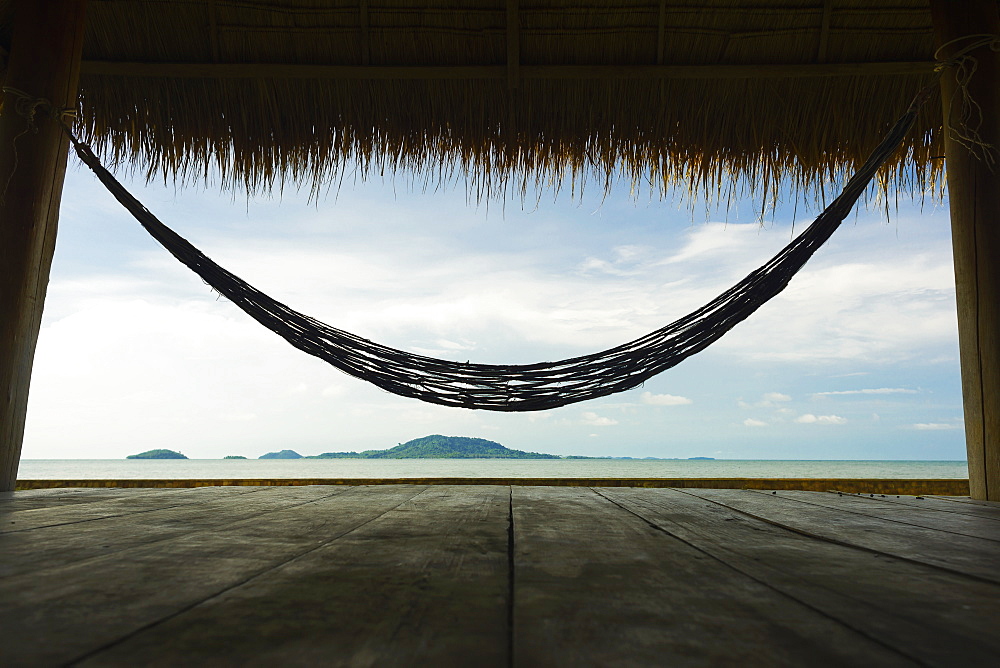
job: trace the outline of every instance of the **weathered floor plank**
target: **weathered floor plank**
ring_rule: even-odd
[[[849,495],[856,498],[872,499],[897,505],[902,505],[929,510],[978,517],[1000,522],[1000,504],[993,502],[983,502],[990,505],[968,504],[963,502],[955,503],[961,499],[948,497],[889,495]]]
[[[123,513],[108,515],[82,522],[50,525],[0,535],[0,578],[76,563],[95,558],[105,558],[119,551],[178,538],[187,534],[216,530],[235,523],[264,517],[270,513],[283,511],[342,493],[347,487],[315,487],[287,488],[257,488],[255,494],[242,494],[236,503],[232,494],[221,496],[197,495],[197,501],[144,511],[140,515]]]
[[[6,665],[23,666],[64,665],[182,612],[362,526],[418,494],[423,487],[402,486],[391,488],[355,488],[315,502],[307,513],[300,507],[233,524],[220,530],[199,532],[168,541],[126,550],[104,557],[0,580],[0,634]]]
[[[1000,541],[1000,523],[991,517],[987,518],[951,512],[946,512],[933,508],[920,508],[907,504],[895,504],[877,497],[828,494],[792,491],[782,491],[781,497],[817,506],[829,508],[842,512],[866,516],[934,530],[949,533],[995,541]],[[765,494],[756,490],[755,494]]]
[[[992,666],[1000,654],[1000,584],[985,571],[1000,572],[1000,543],[991,537],[1000,506],[941,499],[876,499],[812,493],[620,488],[389,485],[374,487],[336,486],[146,490],[49,490],[0,500],[21,527],[0,534],[0,642],[0,666],[260,665],[441,666],[800,666],[853,665]]]
[[[684,490],[684,492],[786,528],[822,539],[846,544],[899,558],[908,559],[993,583],[1000,583],[996,542],[928,529],[856,514],[840,512],[836,510],[802,502],[790,497],[760,494],[750,490]]]
[[[920,664],[944,667],[990,665],[1000,654],[1000,637],[995,633],[1000,616],[1000,585],[991,585],[916,563],[886,557],[874,558],[870,552],[812,539],[675,490],[630,490],[602,489],[598,492],[680,539],[735,568],[746,575],[840,621],[860,634],[890,647]]]
[[[64,488],[55,489],[19,490],[15,492],[0,492],[0,512],[62,506],[78,503],[89,503],[125,497],[128,491],[137,491],[139,497],[164,491],[159,489],[152,489],[130,490],[122,488]],[[180,487],[170,491],[181,491]]]
[[[967,496],[950,496],[936,495],[934,496],[927,496],[924,498],[930,498],[950,501],[964,504],[980,506],[995,509],[1000,508],[1000,502],[974,499]]]
[[[260,491],[262,487],[205,487],[186,489],[181,493],[170,491],[165,493],[161,490],[145,490],[134,498],[124,495],[82,503],[75,503],[19,510],[0,508],[0,533],[15,532],[47,526],[70,524],[130,515],[198,503],[217,498],[230,498]]]
[[[654,527],[590,489],[514,488],[514,663],[518,666],[571,666],[736,665],[771,666],[915,665],[906,657],[856,633],[831,618],[748,577],[710,555]]]
[[[89,657],[82,665],[109,666],[144,666],[213,665],[223,656],[227,665],[252,666],[508,666],[508,539],[510,492],[506,487],[434,487],[327,544]]]

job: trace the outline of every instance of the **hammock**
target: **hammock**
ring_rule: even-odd
[[[560,361],[521,365],[498,365],[454,362],[418,355],[381,345],[325,324],[296,311],[266,295],[217,264],[160,221],[137,200],[102,165],[90,148],[67,131],[78,155],[122,205],[170,253],[243,311],[302,351],[319,358],[345,372],[395,394],[447,406],[498,411],[540,411],[631,389],[710,345],[784,289],[792,277],[841,224],[883,163],[894,153],[914,121],[919,103],[915,101],[833,202],[802,233],[764,265],[706,305],[684,317],[636,340],[596,353]]]

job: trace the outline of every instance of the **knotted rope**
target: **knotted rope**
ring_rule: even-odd
[[[4,94],[14,98],[14,112],[26,119],[25,129],[12,138],[12,150],[13,154],[11,170],[0,193],[0,202],[4,202],[12,179],[16,172],[19,161],[17,146],[18,140],[29,132],[37,132],[36,117],[40,113],[44,116],[52,118],[61,124],[64,130],[69,129],[65,119],[75,120],[77,112],[74,108],[56,106],[46,99],[33,96],[19,89],[9,86],[4,86],[0,89]]]
[[[941,74],[948,69],[955,69],[956,95],[950,100],[946,101],[949,111],[946,127],[949,137],[991,166],[997,161],[995,147],[983,140],[978,132],[984,121],[982,108],[971,96],[968,89],[970,83],[978,68],[979,60],[971,53],[982,48],[988,48],[994,52],[1000,51],[1000,35],[988,34],[973,34],[957,38],[943,44],[935,51],[934,57],[937,62],[935,72]],[[949,48],[965,43],[947,58],[942,56]],[[956,114],[955,105],[956,101],[955,96],[960,104]]]

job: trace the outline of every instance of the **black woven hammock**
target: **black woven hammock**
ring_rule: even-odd
[[[533,411],[549,409],[630,389],[709,346],[786,287],[789,281],[840,225],[883,163],[895,152],[916,117],[916,102],[896,123],[866,162],[849,181],[841,195],[828,206],[803,233],[761,267],[708,304],[670,324],[633,341],[596,353],[560,361],[521,365],[503,365],[462,363],[427,357],[384,346],[327,325],[294,310],[263,293],[220,266],[156,218],[105,169],[89,147],[69,133],[79,158],[91,169],[111,193],[164,248],[242,310],[300,350],[324,360],[344,372],[399,395],[448,406],[499,411]]]

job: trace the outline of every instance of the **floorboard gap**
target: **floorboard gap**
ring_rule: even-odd
[[[19,529],[4,530],[0,531],[0,535],[29,532],[55,527],[59,527],[118,518],[133,516],[191,506],[208,503],[211,499],[203,501],[202,500],[175,504],[135,511],[123,512],[95,517],[84,518],[75,520]],[[254,490],[250,492],[244,494],[259,492],[261,490]]]
[[[514,532],[513,493],[512,486],[509,490],[508,545],[508,582],[507,619],[508,631],[507,635],[508,647],[507,668],[514,668],[514,641],[515,581],[515,555]]]
[[[873,514],[862,510],[856,510],[838,506],[837,508],[801,498],[777,495],[782,499],[825,509],[834,509],[842,513],[892,522],[906,526],[920,528],[938,532],[996,542],[1000,542],[998,539],[981,536],[970,536],[969,534],[936,527],[931,527],[900,519]],[[763,490],[746,490],[753,493],[768,496],[772,496]],[[925,508],[920,510],[958,514],[933,508]],[[865,499],[870,498],[853,494],[849,496]],[[906,505],[905,508],[917,508],[916,506]],[[975,516],[964,515],[969,518]]]
[[[706,549],[675,534],[615,500],[603,494],[597,488],[591,488],[593,492],[605,499],[622,510],[632,515],[645,523],[653,529],[682,543],[748,578],[773,592],[794,602],[816,613],[840,626],[877,644],[889,651],[914,662],[917,666],[929,666],[917,656],[911,655],[860,628],[852,625],[820,608],[798,598],[747,571],[736,566]]]
[[[76,665],[94,657],[115,646],[150,629],[154,628],[228,592],[244,585],[276,569],[302,558],[359,529],[393,511],[422,493],[426,487],[392,507],[304,551],[280,562],[271,565],[252,574],[238,582],[232,584],[194,603],[187,605],[180,609],[153,622],[144,625],[124,635],[72,659],[65,665]]]
[[[826,542],[844,547],[855,549],[889,558],[896,559],[920,565],[992,585],[1000,584],[995,580],[975,574],[941,565],[930,561],[921,560],[898,554],[888,553],[881,550],[815,533],[796,527],[784,524],[775,520],[754,514],[748,511],[730,506],[723,502],[701,496],[677,487],[676,490],[694,497],[723,507],[732,512],[741,514],[771,525],[809,538]]]

